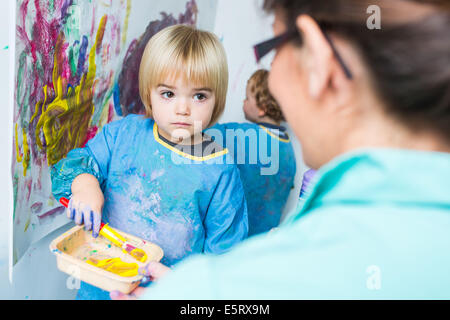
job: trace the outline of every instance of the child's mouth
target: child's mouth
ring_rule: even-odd
[[[175,126],[184,127],[188,127],[192,125],[188,123],[178,122],[176,123],[171,123]]]

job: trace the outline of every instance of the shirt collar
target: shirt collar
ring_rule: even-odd
[[[362,149],[342,155],[321,168],[317,173],[312,182],[311,192],[300,212],[296,213],[295,219],[314,208],[331,204],[364,204],[377,203],[394,204],[406,206],[430,206],[450,208],[450,153],[420,151],[400,149]]]

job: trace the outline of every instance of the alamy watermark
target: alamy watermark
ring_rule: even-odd
[[[280,157],[279,153],[280,145],[279,139],[275,138],[267,139],[268,132],[261,128],[250,128],[246,130],[240,129],[227,129],[221,130],[213,127],[205,130],[206,135],[211,138],[214,142],[203,148],[203,144],[194,142],[191,147],[190,138],[184,139],[184,145],[178,145],[181,151],[187,153],[193,148],[194,150],[193,154],[206,157],[217,152],[217,146],[228,149],[229,156],[212,157],[205,163],[210,164],[234,164],[239,165],[244,164],[248,165],[259,164],[261,175],[274,175],[278,173],[279,169]],[[192,164],[199,163],[192,159],[184,157],[180,157],[177,153],[171,153],[171,160],[176,164]],[[201,122],[194,122],[194,131],[198,132],[201,131]],[[181,134],[183,129],[178,129],[176,133]],[[184,132],[184,136],[189,136],[188,132]]]
[[[367,267],[366,271],[369,275],[366,281],[366,285],[367,289],[372,290],[380,290],[381,288],[381,269],[379,266],[375,265],[371,265]]]
[[[68,274],[69,272],[70,277],[67,278],[66,282],[66,286],[69,290],[73,290],[76,289],[76,290],[80,289],[81,280],[80,282],[81,271],[80,267],[75,265],[71,265],[68,269]]]
[[[377,30],[381,29],[381,8],[377,5],[370,5],[367,9],[366,13],[370,14],[366,22],[366,25],[369,30]]]

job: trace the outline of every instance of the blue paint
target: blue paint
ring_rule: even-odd
[[[80,78],[84,71],[84,67],[86,59],[86,55],[88,44],[88,40],[87,36],[83,36],[82,41],[79,52],[78,62],[77,69],[77,78]]]
[[[70,87],[73,91],[74,89],[74,87],[70,84],[68,82],[67,86],[68,87],[66,88],[68,93],[69,89]]]
[[[121,106],[120,101],[120,92],[119,83],[117,82],[114,87],[113,92],[113,94],[114,108],[117,115],[121,116],[123,115]]]
[[[101,221],[101,216],[99,213],[95,213],[89,205],[83,205],[74,209],[72,199],[70,199],[67,209],[69,210],[70,214],[70,219],[75,221],[75,223],[79,225],[84,224],[85,226],[85,230],[88,231],[92,230],[92,237],[97,238],[99,233]]]

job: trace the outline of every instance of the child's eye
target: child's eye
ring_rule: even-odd
[[[206,99],[207,97],[203,94],[199,93],[194,95],[194,100],[196,100],[201,101]]]
[[[166,91],[160,94],[164,97],[163,98],[169,99],[173,97],[174,95],[174,93],[170,91]]]

